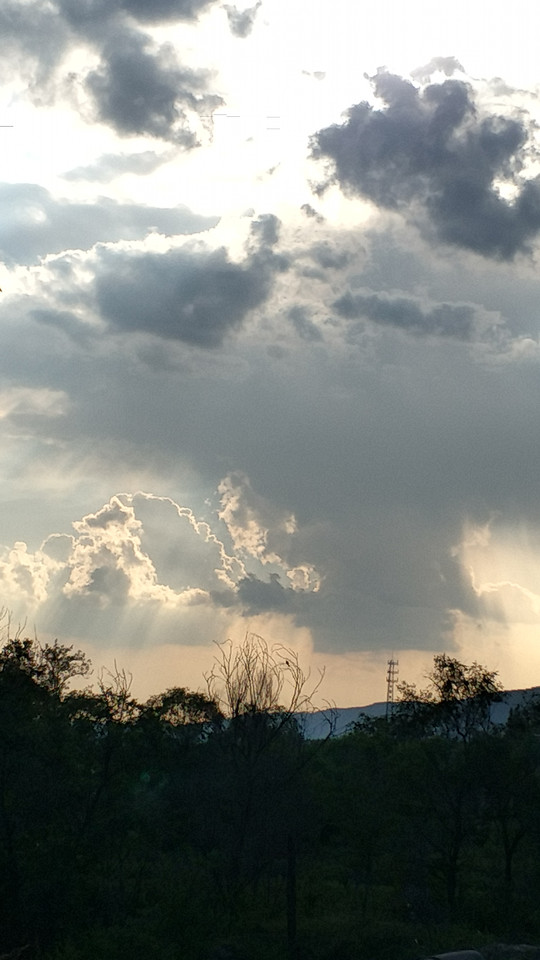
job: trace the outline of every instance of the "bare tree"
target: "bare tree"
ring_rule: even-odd
[[[231,845],[225,887],[230,906],[236,903],[243,878],[256,883],[272,851],[279,845],[286,853],[286,887],[287,949],[289,958],[296,956],[296,837],[299,827],[297,820],[303,797],[301,774],[313,751],[307,750],[298,716],[313,709],[313,700],[324,678],[324,670],[313,683],[310,672],[303,671],[297,653],[281,644],[270,646],[264,638],[249,632],[237,647],[230,640],[219,645],[213,668],[205,677],[211,699],[215,701],[228,721],[223,736],[217,739],[225,751],[227,769],[233,772],[228,820],[228,831]],[[333,711],[328,712],[328,737],[333,730]]]
[[[101,697],[106,705],[109,719],[118,723],[128,723],[138,719],[141,709],[136,699],[132,696],[131,691],[133,676],[123,668],[119,668],[115,659],[114,664],[114,671],[102,669],[98,679],[98,686]]]
[[[219,650],[213,668],[205,677],[211,698],[218,703],[224,715],[232,719],[247,715],[263,714],[274,715],[285,722],[295,714],[312,709],[314,696],[319,689],[324,677],[324,670],[320,671],[318,680],[310,685],[311,671],[305,672],[300,665],[297,653],[281,644],[270,647],[265,639],[255,634],[248,633],[240,646],[234,646],[231,640],[217,645]]]

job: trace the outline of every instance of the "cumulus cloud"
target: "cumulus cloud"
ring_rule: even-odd
[[[420,88],[407,80],[383,70],[373,78],[374,92],[384,105],[379,109],[364,101],[350,107],[345,123],[321,129],[311,139],[312,157],[329,161],[332,169],[328,182],[336,182],[347,194],[365,197],[380,207],[398,211],[413,221],[419,218],[431,226],[442,241],[475,251],[483,256],[511,260],[517,253],[527,251],[540,230],[540,179],[522,179],[523,157],[532,134],[532,122],[527,116],[511,117],[483,112],[470,84],[452,78]],[[507,200],[499,190],[500,181],[512,184],[514,196]]]
[[[296,520],[292,514],[283,514],[261,496],[255,493],[248,478],[241,473],[235,473],[223,478],[218,487],[221,506],[218,516],[225,523],[236,552],[259,559],[263,564],[274,563],[282,563],[282,554],[289,538],[296,530]]]
[[[272,245],[277,241],[277,223],[274,217],[262,218],[254,222],[252,240],[247,257],[239,263],[231,261],[225,248],[211,250],[183,248],[162,253],[102,251],[96,278],[96,300],[102,317],[119,331],[143,331],[158,337],[190,343],[200,347],[215,348],[222,343],[227,333],[239,327],[249,312],[262,305],[270,294],[275,274],[288,269],[288,260],[272,251]]]
[[[70,537],[55,534],[48,537],[39,552],[62,575],[50,584],[49,593],[52,599],[61,597],[71,604],[81,601],[102,610],[111,607],[156,606],[171,611],[210,603],[209,587],[216,588],[220,583],[233,584],[231,573],[237,578],[245,574],[243,566],[227,555],[222,545],[206,524],[197,521],[189,508],[181,507],[169,499],[141,493],[115,495],[97,511],[86,515],[72,524],[75,533]],[[168,544],[168,562],[164,563],[159,550],[159,540],[152,537],[157,511],[164,505],[173,510],[176,517],[176,533],[181,552],[180,557],[174,557],[174,547]],[[205,564],[181,562],[186,553],[195,561],[194,540],[205,555]],[[148,529],[138,515],[138,507],[143,509],[147,503]],[[165,577],[160,577],[154,561],[154,546]],[[165,533],[157,515],[159,535],[162,541]],[[208,569],[210,558],[215,564],[213,571]],[[35,595],[34,600],[45,599]]]
[[[254,490],[247,476],[239,472],[227,476],[219,483],[220,507],[218,515],[225,525],[237,555],[245,560],[247,569],[250,560],[256,559],[264,567],[274,567],[266,579],[248,570],[238,581],[234,602],[242,609],[243,615],[248,616],[277,611],[291,615],[302,615],[303,607],[313,602],[321,587],[322,581],[321,575],[313,564],[305,561],[295,566],[290,563],[294,541],[299,530],[295,515],[284,511]],[[214,596],[218,605],[230,606],[234,598],[221,591]]]
[[[143,492],[117,494],[93,513],[73,522],[73,534],[50,534],[34,553],[21,541],[0,550],[0,584],[4,596],[18,612],[21,608],[46,621],[51,617],[74,622],[91,614],[102,626],[126,618],[132,630],[136,612],[142,620],[138,640],[146,636],[149,617],[165,617],[172,625],[174,616],[217,617],[228,608],[236,618],[280,609],[289,616],[301,612],[304,598],[316,595],[321,581],[313,565],[306,561],[292,567],[272,549],[278,544],[284,552],[297,529],[293,520],[253,491],[247,477],[227,477],[220,483],[221,507],[214,525],[197,518],[190,507],[182,506],[170,498]],[[267,584],[260,574],[268,564],[273,568]],[[288,584],[282,587],[280,577]],[[225,540],[232,542],[228,550]]]
[[[21,541],[16,541],[12,548],[0,548],[0,584],[3,600],[7,605],[23,603],[31,607],[35,604],[43,602],[47,599],[50,579],[58,568],[58,564],[44,552],[40,550],[33,553],[28,550],[27,544]]]
[[[222,97],[206,93],[208,77],[204,71],[195,71],[180,65],[171,44],[156,46],[149,37],[138,31],[122,31],[121,36],[113,37],[104,47],[100,65],[85,78],[85,87],[95,102],[97,119],[112,126],[120,136],[150,136],[189,148],[196,146],[199,142],[188,115],[196,113],[208,115],[224,103]]]
[[[135,600],[146,599],[156,599],[165,604],[169,598],[170,590],[157,583],[157,576],[151,560],[142,549],[140,538],[141,525],[135,514],[132,506],[124,504],[114,496],[102,509],[73,523],[76,534],[68,564],[70,572],[63,591],[67,597],[79,595],[95,597],[98,604],[114,602],[123,603],[129,597]]]
[[[208,91],[209,75],[205,70],[193,70],[180,64],[171,44],[156,44],[149,35],[138,28],[138,24],[157,24],[169,21],[195,20],[214,0],[158,0],[149,4],[144,0],[116,0],[110,3],[99,0],[59,0],[46,5],[34,1],[24,4],[6,3],[0,12],[0,27],[4,48],[9,55],[10,78],[16,70],[28,80],[34,102],[38,105],[75,93],[81,84],[84,93],[79,105],[90,95],[94,108],[93,121],[98,120],[113,127],[120,136],[149,136],[169,142],[183,149],[190,149],[200,144],[197,128],[202,128],[196,114],[208,116],[224,102],[220,96]],[[81,77],[65,64],[73,42],[83,44],[100,58],[97,66]]]

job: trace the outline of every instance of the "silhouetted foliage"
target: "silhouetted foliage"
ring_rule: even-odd
[[[25,960],[148,960],[212,960],[237,958],[320,960],[403,960],[501,940],[540,941],[540,745],[536,704],[517,712],[506,727],[494,727],[485,709],[501,695],[495,674],[474,663],[471,668],[443,655],[437,659],[426,692],[404,686],[405,697],[394,718],[360,723],[346,736],[315,742],[304,739],[295,712],[309,701],[310,681],[290,653],[251,636],[237,648],[220,648],[207,694],[173,686],[141,703],[132,695],[130,674],[116,666],[98,675],[94,689],[70,690],[74,679],[88,677],[89,663],[83,653],[56,643],[44,647],[19,633],[5,638],[0,657],[0,955],[18,951]]]
[[[404,727],[408,726],[411,732],[439,734],[467,741],[475,734],[488,731],[491,726],[491,706],[502,699],[502,686],[497,679],[497,673],[474,662],[470,667],[444,653],[434,657],[434,667],[427,677],[430,686],[418,691],[415,684],[398,683],[399,699],[394,708],[393,719]]]

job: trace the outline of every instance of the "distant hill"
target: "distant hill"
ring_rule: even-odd
[[[333,736],[343,735],[351,724],[359,718],[361,714],[370,717],[380,717],[386,714],[387,702],[377,702],[364,706],[321,710],[310,713],[299,713],[298,717],[301,723],[306,739],[323,739],[328,735],[329,719],[333,715],[335,726]],[[530,698],[540,696],[540,685],[528,689],[503,691],[503,701],[493,704],[491,712],[492,721],[496,724],[505,724],[512,709]]]

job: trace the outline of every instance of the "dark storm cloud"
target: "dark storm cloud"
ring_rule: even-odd
[[[300,625],[304,619],[303,612],[317,606],[319,598],[318,594],[312,592],[295,590],[282,584],[279,575],[274,573],[269,575],[268,580],[262,580],[254,574],[248,574],[240,579],[235,590],[217,590],[211,591],[211,598],[216,607],[221,608],[238,607],[243,616],[247,617],[276,612],[297,617]]]
[[[255,615],[272,611],[277,611],[285,613],[294,611],[298,606],[298,594],[291,588],[283,587],[277,574],[270,575],[269,580],[264,581],[251,574],[239,581],[238,588],[238,599],[245,615]]]
[[[339,315],[347,319],[365,318],[374,322],[389,325],[420,335],[440,335],[465,340],[471,339],[475,324],[475,311],[471,305],[445,303],[437,304],[427,309],[414,299],[406,297],[392,297],[376,293],[364,294],[353,294],[349,291],[334,302],[333,307]]]
[[[317,159],[329,159],[334,167],[330,182],[337,182],[346,193],[366,197],[381,207],[399,211],[413,220],[421,210],[442,241],[472,250],[482,255],[507,260],[528,249],[540,229],[540,180],[536,178],[520,182],[518,177],[532,124],[526,120],[493,115],[480,115],[471,86],[455,78],[420,89],[401,77],[382,71],[373,79],[374,91],[386,106],[378,110],[366,102],[359,103],[348,109],[346,123],[321,129],[311,139],[312,155]],[[496,189],[497,180],[508,180],[517,186],[515,198],[507,201]]]
[[[107,183],[116,178],[125,174],[146,175],[152,173],[163,164],[168,162],[171,158],[170,154],[162,155],[150,150],[129,154],[104,154],[91,164],[74,168],[64,173],[64,179],[71,181],[81,181]]]
[[[252,31],[255,21],[258,9],[262,4],[262,0],[258,0],[254,7],[239,12],[236,7],[225,4],[223,9],[226,11],[229,24],[232,33],[239,38],[246,38]]]
[[[197,136],[189,124],[188,112],[209,114],[224,103],[221,97],[206,93],[207,76],[204,72],[182,67],[177,60],[173,49],[168,43],[157,48],[148,36],[140,33],[123,31],[121,35],[113,38],[105,45],[100,66],[86,76],[85,87],[94,99],[98,119],[112,126],[121,136],[148,135],[189,148],[198,145]]]
[[[208,348],[219,347],[228,332],[239,326],[249,312],[264,303],[270,293],[274,274],[288,268],[288,260],[271,252],[270,246],[260,243],[241,263],[232,262],[224,248],[203,252],[186,249],[171,250],[164,254],[104,252],[96,280],[96,299],[102,316],[119,330],[139,330],[167,339],[178,340]],[[270,233],[272,239],[275,228],[272,218],[262,219],[254,225],[255,233]]]
[[[169,235],[196,233],[216,225],[218,218],[201,217],[182,206],[170,208],[148,207],[130,203],[119,203],[108,198],[101,198],[99,202],[89,204],[73,203],[56,199],[44,188],[36,184],[5,184],[0,184],[0,202],[3,212],[0,228],[0,258],[8,264],[36,262],[40,256],[57,253],[67,249],[88,249],[99,241],[113,241],[123,239],[142,239],[152,230]]]

